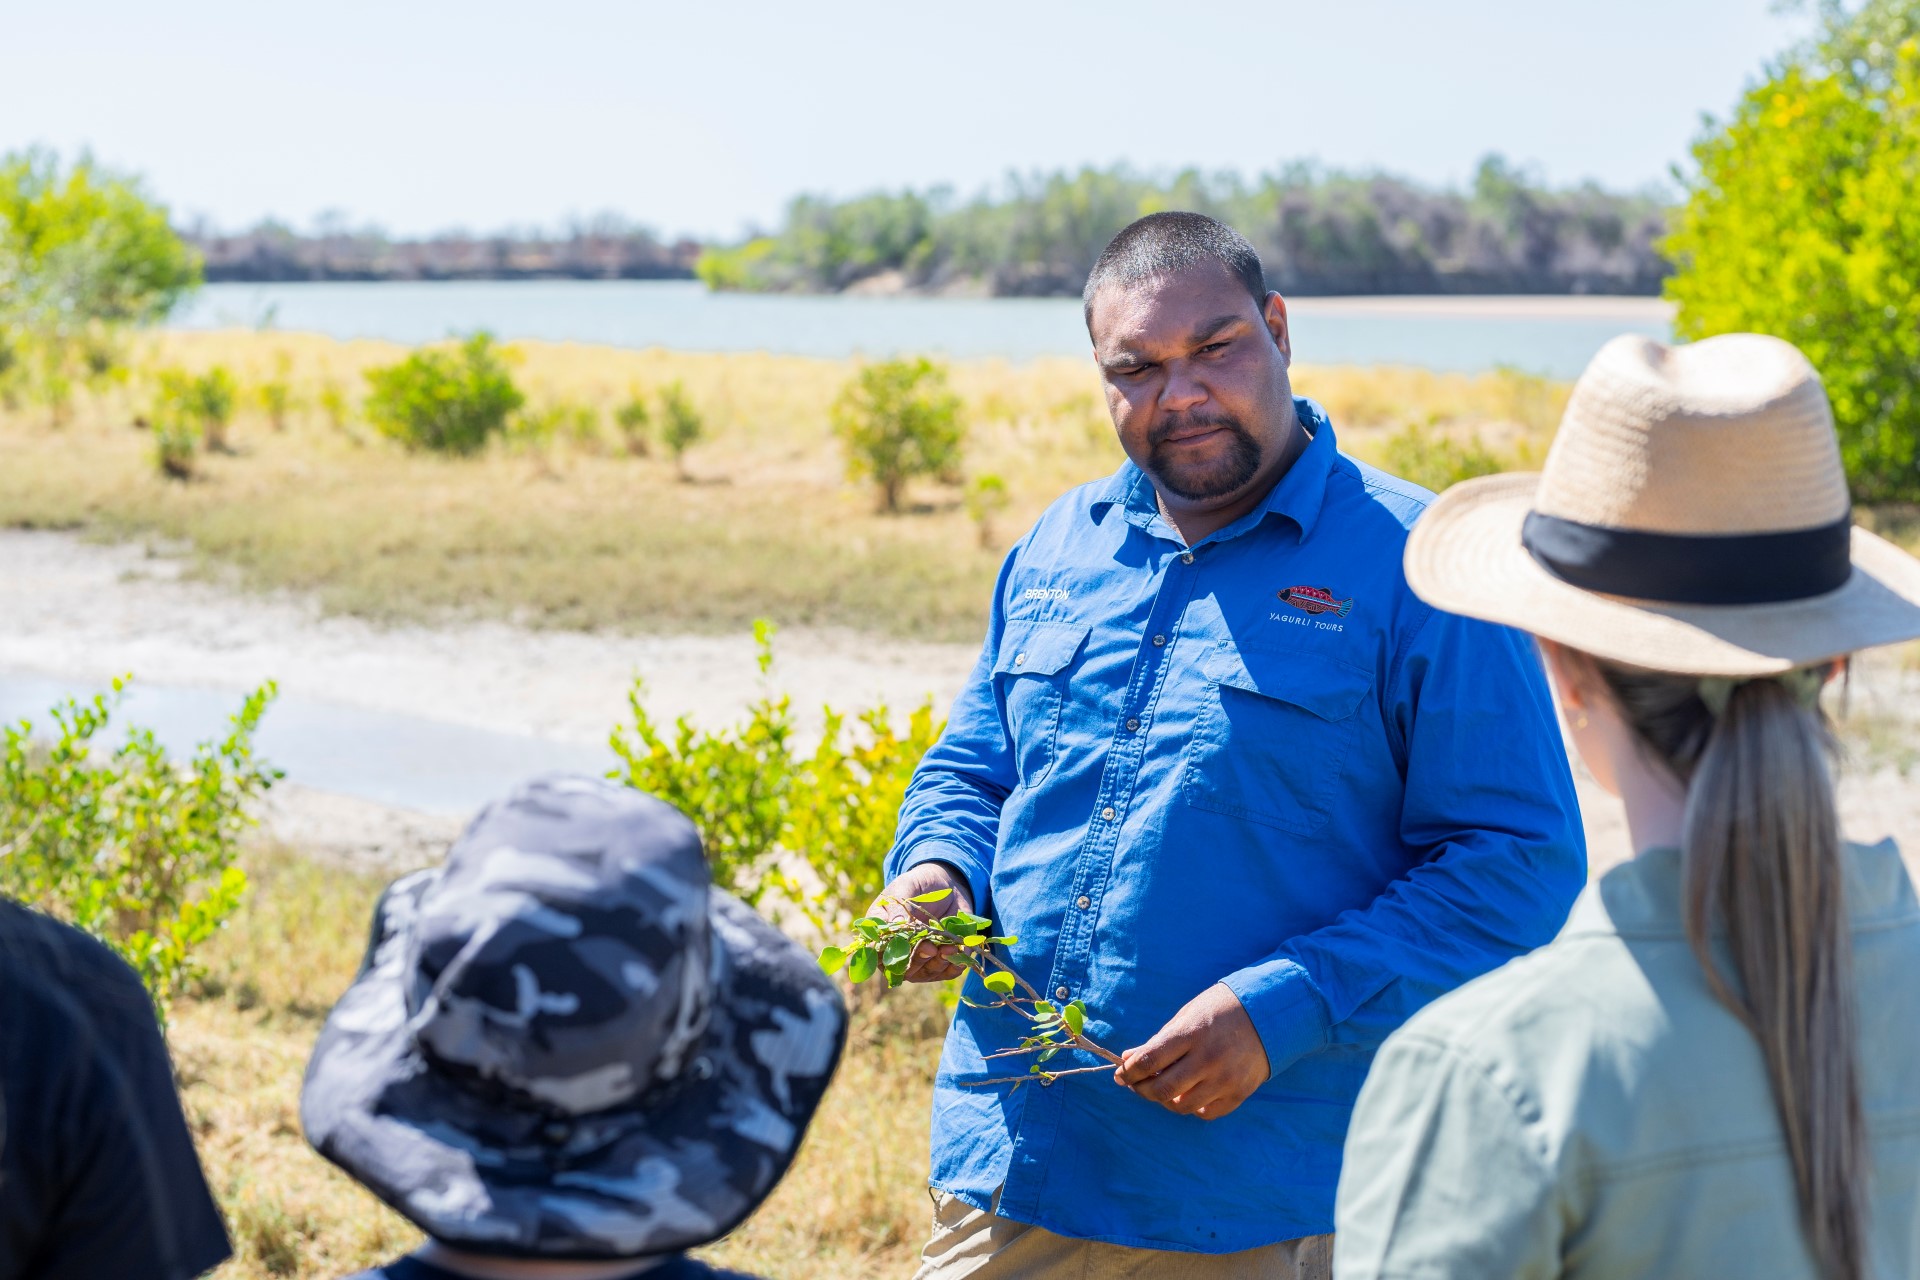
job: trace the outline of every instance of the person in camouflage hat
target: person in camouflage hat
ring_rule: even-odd
[[[397,880],[380,899],[364,969],[326,1021],[307,1071],[300,1114],[313,1147],[421,1228],[432,1240],[419,1254],[364,1275],[399,1280],[512,1276],[540,1258],[539,1276],[557,1275],[553,1260],[576,1260],[566,1273],[597,1277],[645,1274],[652,1280],[718,1274],[675,1254],[721,1237],[743,1221],[783,1177],[839,1060],[848,1020],[839,992],[800,948],[730,895],[712,889],[696,830],[675,808],[627,788],[588,778],[551,777],[528,783],[480,813],[442,864]]]

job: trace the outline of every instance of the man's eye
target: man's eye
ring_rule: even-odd
[[[1127,379],[1136,380],[1150,370],[1153,366],[1143,364],[1124,368],[1117,371],[1118,376]]]
[[[1223,350],[1229,345],[1229,341],[1223,341],[1207,344],[1199,349],[1199,354],[1205,354],[1217,352]]]

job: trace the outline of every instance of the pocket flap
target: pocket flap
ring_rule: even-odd
[[[1335,659],[1302,651],[1237,648],[1223,643],[1204,661],[1203,672],[1209,681],[1286,702],[1330,722],[1350,717],[1373,686],[1372,673]]]
[[[1064,622],[1008,621],[1005,625],[994,668],[994,675],[1054,674],[1065,668],[1075,657],[1090,632],[1087,624]]]

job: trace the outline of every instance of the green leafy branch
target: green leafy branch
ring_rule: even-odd
[[[1010,1084],[1016,1088],[1035,1079],[1046,1085],[1063,1076],[1110,1070],[1107,1064],[1052,1070],[1045,1065],[1063,1051],[1087,1051],[1117,1067],[1120,1057],[1083,1034],[1088,1011],[1081,1000],[1060,1004],[1046,1000],[991,948],[1016,944],[1016,936],[993,936],[991,919],[962,911],[933,921],[913,915],[912,904],[934,904],[953,895],[949,888],[914,896],[906,902],[882,898],[905,909],[906,918],[890,920],[872,914],[854,920],[848,945],[824,947],[819,957],[822,968],[829,974],[844,971],[856,985],[881,975],[888,987],[900,985],[918,947],[953,948],[955,961],[978,976],[994,999],[983,1003],[960,996],[969,1007],[1008,1010],[1027,1022],[1027,1034],[1015,1046],[985,1055],[986,1061],[1031,1057],[1027,1074],[963,1082],[970,1087]]]

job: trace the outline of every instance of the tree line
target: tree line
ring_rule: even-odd
[[[1555,190],[1495,154],[1482,160],[1467,191],[1434,189],[1391,175],[1348,173],[1299,163],[1256,178],[1186,171],[1164,180],[1121,167],[1012,177],[1005,191],[959,202],[949,189],[874,194],[841,201],[806,195],[792,202],[779,231],[703,252],[696,269],[715,289],[818,292],[869,289],[1023,296],[1077,296],[1100,250],[1116,232],[1140,215],[1166,209],[1190,209],[1213,215],[1242,231],[1260,251],[1274,288],[1297,294],[1658,293],[1669,268],[1659,249],[1670,211],[1657,193],[1617,194],[1590,184]]]
[[[609,215],[574,225],[561,233],[503,232],[484,236],[455,231],[424,238],[393,237],[374,228],[352,229],[331,223],[306,236],[272,220],[237,233],[222,233],[202,227],[188,229],[184,236],[202,255],[206,280],[217,282],[574,279],[691,279],[702,246],[689,240],[666,243],[649,230]]]

